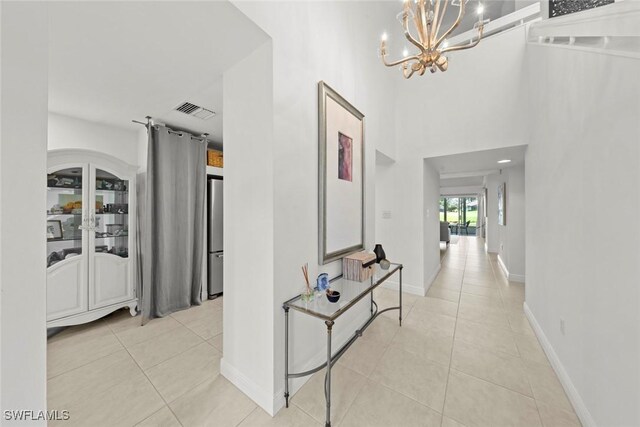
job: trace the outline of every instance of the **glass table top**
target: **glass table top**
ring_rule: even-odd
[[[398,264],[392,263],[388,270],[382,270],[379,265],[375,265],[375,271],[371,279],[368,279],[362,282],[347,280],[340,276],[335,278],[330,281],[330,289],[340,292],[340,298],[336,303],[332,303],[328,300],[324,291],[315,293],[313,301],[305,301],[298,295],[284,303],[283,307],[288,307],[325,320],[334,320],[363,298],[374,289],[398,271],[402,269],[402,264]]]

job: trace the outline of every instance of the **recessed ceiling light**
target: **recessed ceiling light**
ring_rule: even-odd
[[[509,159],[502,159],[504,160],[499,160],[498,163],[501,164],[508,163],[512,161]]]

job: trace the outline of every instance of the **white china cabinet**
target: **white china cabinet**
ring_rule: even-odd
[[[129,307],[132,315],[136,313],[137,300],[135,294],[136,168],[108,155],[86,150],[52,150],[48,155],[46,228],[47,250],[47,327],[74,325],[93,321],[123,307]]]

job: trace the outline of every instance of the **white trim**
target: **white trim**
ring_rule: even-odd
[[[526,302],[523,305],[525,314],[541,345],[549,360],[552,367],[559,379],[576,413],[584,427],[596,427],[596,424],[585,404],[583,400],[553,348]]]
[[[510,272],[509,279],[511,281],[512,281],[520,283],[526,283],[526,276],[524,275],[519,275],[511,273]]]
[[[427,291],[428,291],[433,283],[437,277],[441,269],[441,263],[439,262],[436,269],[429,278],[429,279],[425,281],[425,285],[426,285],[424,289],[425,293],[421,296],[425,296]]]
[[[417,286],[405,283],[403,283],[402,287],[403,293],[406,293],[419,296],[425,296],[426,294],[424,287]],[[388,280],[384,282],[381,286],[383,288],[392,290],[397,291],[399,286],[398,282]]]
[[[509,272],[507,268],[500,255],[498,254],[497,258],[498,262],[498,264],[503,272],[506,278],[510,281],[518,282],[521,283],[525,283],[526,276],[512,273]]]
[[[506,15],[491,21],[484,27],[484,34],[483,38],[485,38],[511,30],[532,21],[538,21],[542,18],[540,16],[541,10],[540,3],[537,2],[528,6]],[[468,41],[473,39],[477,34],[477,30],[472,29],[449,39],[449,46],[454,46],[463,44]]]
[[[536,44],[595,53],[633,58],[640,58],[637,47],[640,42],[640,34],[638,22],[640,22],[640,4],[635,1],[617,1],[615,3],[541,21],[531,25],[527,35],[528,44]]]
[[[224,176],[224,172],[223,168],[216,167],[207,165],[206,167],[206,171],[207,175],[209,175]]]
[[[227,363],[224,357],[220,361],[220,373],[228,380],[263,409],[272,416],[274,416],[274,402],[270,393],[263,390],[255,383],[247,377],[235,367]]]
[[[499,253],[497,256],[497,258],[498,264],[506,278],[509,279],[509,272],[505,264],[500,255]]]

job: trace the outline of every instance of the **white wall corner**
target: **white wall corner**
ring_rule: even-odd
[[[235,367],[226,362],[224,356],[220,361],[220,373],[264,410],[272,416],[274,416],[277,411],[275,408],[275,403],[271,392],[261,389],[256,383],[252,381]]]
[[[441,263],[439,262],[436,268],[430,277],[425,281],[425,285],[424,289],[425,293],[424,292],[423,296],[426,295],[426,294],[437,277],[441,269]]]
[[[584,427],[596,427],[596,424],[585,404],[560,360],[529,307],[526,301],[523,306],[525,314],[541,345],[550,362],[552,367],[559,379],[576,413]]]
[[[526,277],[527,276],[518,274],[510,273],[500,255],[499,253],[497,256],[498,263],[502,271],[506,278],[510,281],[521,283],[525,283],[526,281]]]

